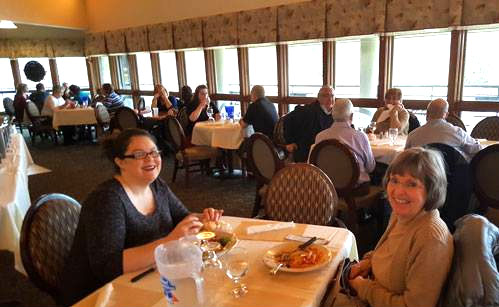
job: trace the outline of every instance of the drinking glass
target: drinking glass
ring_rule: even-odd
[[[239,298],[248,292],[248,288],[245,284],[241,283],[241,279],[245,276],[249,268],[249,260],[247,250],[241,247],[234,247],[229,253],[224,256],[224,263],[226,274],[233,282],[235,287],[230,291],[235,298]]]
[[[398,135],[398,129],[396,128],[389,128],[388,134],[389,134],[390,145],[393,146]]]
[[[368,127],[369,131],[367,132],[371,133],[375,133],[374,132],[376,128],[376,121],[371,121],[371,122]]]
[[[210,121],[211,119],[212,121],[213,109],[211,106],[209,106],[206,111]]]

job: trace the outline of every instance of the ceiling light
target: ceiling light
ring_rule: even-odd
[[[12,21],[6,20],[0,20],[0,28],[5,29],[16,29],[17,27]]]

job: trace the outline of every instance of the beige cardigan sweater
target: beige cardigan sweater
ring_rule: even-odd
[[[376,134],[383,133],[389,130],[389,128],[399,128],[399,134],[403,134],[407,135],[409,126],[409,115],[408,111],[404,108],[396,112],[397,116],[392,116],[380,123],[377,123],[375,132]],[[372,121],[376,121],[383,111],[388,109],[385,107],[379,107],[373,116]]]
[[[371,259],[372,270],[374,275],[374,280],[367,279],[363,280],[358,292],[359,298],[367,302],[373,307],[408,306],[413,307],[418,306],[431,307],[436,305],[451,266],[454,248],[452,236],[448,230],[446,225],[440,218],[438,210],[428,212],[424,210],[409,222],[401,222],[392,214],[388,227],[373,252],[368,255]]]

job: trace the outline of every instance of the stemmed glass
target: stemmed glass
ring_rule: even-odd
[[[233,282],[235,287],[231,291],[232,295],[236,298],[238,298],[244,295],[248,292],[247,286],[243,283],[241,283],[241,278],[245,276],[248,271],[249,267],[249,263],[248,254],[245,248],[239,247],[234,247],[228,254],[224,255],[224,265],[226,274]]]
[[[391,147],[392,146],[394,146],[396,138],[397,138],[398,134],[398,129],[396,128],[389,128],[388,133]]]
[[[368,129],[368,133],[374,133],[374,132],[376,128],[376,121],[373,121],[369,124]]]

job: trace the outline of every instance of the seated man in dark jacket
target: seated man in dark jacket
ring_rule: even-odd
[[[265,134],[271,139],[272,139],[274,127],[278,119],[278,115],[273,103],[265,97],[265,91],[263,87],[259,85],[255,85],[251,91],[251,100],[252,102],[249,106],[245,115],[239,122],[242,128],[252,125],[255,132],[259,132]]]
[[[29,96],[29,100],[30,100],[35,103],[35,104],[41,113],[42,108],[43,110],[44,103],[48,96],[48,94],[45,90],[44,86],[41,82],[36,85],[36,91]]]
[[[284,118],[284,136],[287,142],[286,149],[288,152],[293,153],[294,162],[306,162],[311,145],[314,143],[316,135],[320,132],[330,127],[333,123],[333,119],[331,115],[331,111],[335,101],[334,90],[331,86],[323,86],[318,93],[318,100],[314,103],[303,106],[298,106]]]

